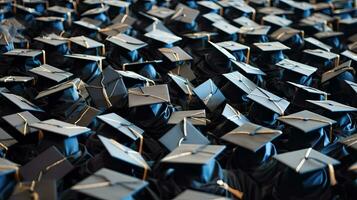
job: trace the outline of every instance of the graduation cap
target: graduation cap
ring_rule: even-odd
[[[221,91],[219,89],[211,79],[210,79],[198,86],[193,90],[195,93],[207,107],[210,111],[213,111],[221,105],[225,100],[225,98]]]
[[[159,7],[153,6],[152,9],[147,12],[149,14],[155,17],[157,17],[161,19],[165,19],[171,16],[175,13],[175,10],[170,9],[165,7]]]
[[[251,93],[252,91],[256,89],[257,85],[250,80],[237,71],[236,71],[234,72],[223,74],[224,77],[235,85],[247,94]]]
[[[57,148],[52,146],[46,150],[30,161],[21,167],[20,168],[20,173],[23,181],[44,180],[60,180],[74,168],[68,158],[61,154]]]
[[[224,33],[228,34],[229,35],[237,34],[239,32],[239,28],[234,26],[235,25],[233,25],[226,21],[217,21],[211,25]]]
[[[35,58],[41,55],[42,55],[42,64],[45,64],[46,62],[45,55],[45,51],[41,50],[29,49],[13,49],[13,50],[3,53],[3,55],[10,56],[14,56],[28,58]]]
[[[281,115],[284,115],[285,110],[286,110],[290,103],[284,99],[273,94],[261,88],[257,87],[254,91],[250,93],[247,97],[255,102],[272,111]]]
[[[233,22],[236,22],[234,23],[241,25],[239,26],[243,26],[252,27],[259,26],[259,24],[249,18],[245,17],[246,16],[242,16],[240,17],[239,17],[233,20]]]
[[[94,55],[98,55],[98,51],[97,48],[101,48],[101,53],[104,54],[105,52],[105,48],[104,44],[103,44],[92,39],[84,36],[78,36],[74,37],[68,38],[71,43],[71,49],[73,52],[74,53],[83,53],[83,51],[77,50],[74,47],[73,49],[73,44],[80,46],[80,47],[86,49],[84,50],[94,49],[96,50],[96,54]]]
[[[300,89],[310,94],[312,94],[323,95],[325,100],[327,100],[327,95],[329,95],[328,93],[312,87],[308,86],[295,83],[288,81],[286,82],[288,83],[299,89]],[[306,95],[302,95],[305,97],[306,97]]]
[[[258,9],[258,13],[266,15],[273,15],[280,16],[289,14],[293,14],[293,12],[285,9],[281,9],[277,7],[262,7]]]
[[[279,29],[273,32],[273,33],[269,36],[275,40],[282,42],[283,42],[289,39],[298,34],[301,34],[303,38],[304,34],[304,32],[300,30],[295,29],[290,27],[283,27]]]
[[[63,7],[58,5],[54,5],[54,6],[49,7],[48,6],[47,11],[50,12],[59,14],[63,16],[67,16],[69,20],[70,18],[71,20],[71,16],[75,11],[76,10],[67,7]]]
[[[189,80],[183,77],[173,74],[169,73],[168,76],[170,76],[170,77],[185,94],[190,96],[195,95],[193,92],[194,87],[190,82]]]
[[[327,60],[334,60],[335,58],[335,65],[336,67],[339,63],[339,55],[331,52],[325,51],[321,49],[307,49],[303,50],[304,53],[320,58]]]
[[[250,65],[246,63],[237,61],[232,61],[233,65],[234,64],[242,71],[247,74],[257,75],[261,75],[265,76],[267,74],[264,72],[260,69],[256,67]]]
[[[242,147],[251,151],[256,152],[260,149],[266,145],[266,143],[270,142],[282,134],[283,133],[279,130],[275,130],[268,128],[255,124],[248,122],[244,123],[244,124],[221,137],[222,140],[229,142]]]
[[[252,44],[254,45],[261,50],[265,52],[278,51],[286,50],[290,50],[290,48],[279,42],[265,42],[263,43],[256,43]]]
[[[313,47],[322,49],[326,51],[330,51],[332,48],[332,47],[312,37],[306,37],[308,38],[304,38],[304,41],[308,43],[313,46]]]
[[[106,124],[110,126],[112,129],[121,133],[121,136],[118,137],[121,138],[125,138],[133,141],[137,141],[139,138],[141,143],[140,146],[139,151],[141,154],[142,150],[142,146],[143,136],[144,130],[143,130],[134,124],[128,121],[124,118],[114,113],[108,113],[110,114],[101,115],[97,117]],[[120,137],[122,136],[124,136],[124,137]]]
[[[292,24],[293,22],[290,20],[279,16],[273,15],[266,15],[268,16],[264,16],[262,19],[264,23],[268,23],[268,24],[280,27],[286,27]]]
[[[317,68],[301,63],[288,59],[284,59],[277,63],[276,65],[290,71],[292,71],[296,73],[300,74],[304,76],[310,76],[317,71]]]
[[[115,23],[113,24],[100,29],[99,32],[105,36],[106,37],[115,36],[119,34],[123,33],[129,30],[130,30],[131,26],[127,24],[123,23]]]
[[[49,88],[40,92],[39,93],[35,98],[36,100],[45,97],[64,91],[68,89],[73,89],[73,88],[77,90],[77,86],[76,83],[80,81],[77,77],[76,79],[70,80],[59,84]]]
[[[159,42],[161,42],[168,45],[172,44],[181,40],[182,38],[175,35],[171,33],[166,32],[158,29],[155,29],[150,32],[146,33],[145,36]]]
[[[202,16],[202,17],[210,22],[210,24],[213,23],[220,21],[226,21],[226,19],[220,15],[216,13],[212,12],[208,12],[210,13],[207,13],[203,15]]]
[[[25,199],[30,199],[35,197],[41,199],[57,199],[58,194],[57,193],[57,188],[56,181],[54,180],[45,180],[41,181],[31,181],[19,182],[14,189],[12,195],[8,198],[12,200]]]
[[[11,127],[16,129],[16,131],[20,133],[22,136],[26,136],[29,134],[31,134],[37,132],[38,130],[34,128],[30,128],[29,125],[35,123],[39,122],[41,121],[29,112],[27,111],[24,112],[21,112],[9,115],[3,116],[2,119],[8,123]]]
[[[71,190],[73,190],[81,193],[88,197],[98,199],[130,199],[147,186],[148,186],[148,182],[138,179],[134,177],[123,174],[106,168],[102,168],[96,172],[80,182],[73,186],[72,186]]]
[[[189,65],[178,65],[177,67],[169,71],[169,74],[173,74],[184,78],[185,79],[189,80],[187,81],[192,81],[196,79],[196,75],[194,73],[192,69]]]
[[[330,80],[347,71],[351,71],[355,72],[354,68],[349,65],[351,65],[351,61],[346,61],[348,62],[343,63],[340,65],[332,69],[327,71],[322,74],[321,83],[324,83]]]
[[[206,125],[206,122],[210,120],[206,119],[206,113],[204,109],[202,110],[193,110],[177,111],[173,112],[170,117],[167,123],[170,124],[176,124],[180,123],[185,117],[191,124],[196,125]]]
[[[343,34],[343,32],[325,31],[327,32],[319,32],[313,35],[318,39],[326,39],[328,38],[342,36]]]
[[[92,23],[88,20],[85,20],[85,18],[82,18],[82,19],[78,21],[74,21],[73,23],[79,27],[91,30],[96,32],[99,31],[100,31],[100,27],[98,27],[98,25],[94,23]]]
[[[208,1],[208,0],[206,1],[198,1],[197,3],[200,11],[202,11],[204,13],[215,13],[213,12],[217,13],[220,12],[222,15],[223,8],[219,5],[212,1]]]
[[[233,41],[222,41],[224,42],[215,43],[219,46],[222,47],[231,52],[234,54],[239,54],[235,56],[238,59],[242,61],[244,61],[245,60],[248,64],[250,57],[250,47],[247,46]],[[241,59],[239,55],[242,54],[242,56],[244,52],[245,54],[245,58]]]
[[[161,85],[157,85],[144,87],[133,88],[128,89],[129,98],[129,107],[135,107],[139,106],[150,105],[160,103],[170,103],[170,98],[168,88],[169,87],[165,84]]]
[[[223,110],[222,115],[228,120],[234,123],[238,126],[240,126],[248,122],[249,120],[240,112],[228,104],[226,104]]]
[[[28,83],[34,81],[34,77],[26,76],[15,76],[9,75],[11,76],[5,76],[0,78],[0,83],[6,84],[7,83]]]
[[[129,26],[132,26],[136,21],[137,20],[133,17],[127,14],[121,14],[117,15],[112,21],[112,24],[125,24]]]
[[[251,15],[253,21],[254,19],[255,21],[256,11],[256,10],[243,1],[232,1],[228,3],[232,10],[231,12],[227,13],[227,17],[234,18],[238,16],[247,15]]]
[[[208,193],[187,189],[181,193],[172,200],[179,200],[196,199],[200,199],[205,200],[203,199],[222,200],[230,200],[230,198],[228,198],[216,195],[209,193]]]
[[[116,34],[118,35],[108,37],[106,40],[114,44],[131,52],[142,48],[148,45],[146,43],[128,35],[124,34]]]
[[[226,57],[231,61],[233,60],[233,61],[237,60],[233,55],[224,48],[210,41],[208,41],[214,48],[218,52],[225,56]]]
[[[13,94],[9,93],[1,92],[1,95],[6,98],[6,99],[14,104],[19,108],[22,110],[29,111],[40,112],[44,112],[43,110],[31,102],[21,96],[20,96]]]
[[[200,12],[197,10],[191,8],[181,3],[177,5],[175,9],[175,13],[170,17],[170,20],[177,21],[187,24],[192,24],[195,20],[197,16],[198,16]]]
[[[60,46],[66,44],[68,44],[68,39],[60,36],[53,33],[51,33],[51,34],[43,36],[40,36],[33,39],[35,40],[51,46],[56,46],[54,47]]]
[[[17,143],[17,140],[15,139],[5,131],[1,128],[0,129],[0,153],[1,157],[6,157],[6,154],[9,148],[13,145]],[[0,170],[0,177],[2,173],[3,174],[2,170],[1,172]],[[0,160],[0,166],[2,166],[1,163],[2,160]]]
[[[57,83],[61,82],[68,79],[73,76],[73,74],[69,72],[62,70],[47,64],[45,64],[38,67],[30,69],[29,71],[44,78],[48,79]]]
[[[276,155],[274,158],[297,173],[300,174],[304,174],[318,170],[320,170],[326,168],[327,166],[331,166],[339,164],[340,162],[315,150],[311,148],[306,148],[308,149],[303,149],[289,152]]]
[[[85,105],[85,106],[82,110],[74,112],[73,114],[68,117],[65,121],[72,124],[80,126],[88,127],[95,119],[101,112],[101,111],[95,108],[88,105]]]
[[[40,16],[42,14],[34,9],[35,8],[26,7],[23,5],[17,4],[13,4],[13,6],[16,10],[16,13],[19,13],[18,10],[22,12],[22,13],[31,14],[36,16]]]
[[[225,148],[225,146],[221,145],[210,145],[188,144],[182,144],[175,149],[161,160],[161,163],[164,163],[170,165],[174,167],[177,167],[181,165],[188,165],[203,166],[208,164],[218,156]]]
[[[357,62],[357,53],[347,50],[344,51],[340,54],[354,61],[355,62]]]
[[[145,180],[147,176],[148,170],[150,170],[149,166],[139,152],[133,150],[123,145],[112,139],[108,138],[98,135],[98,136],[100,140],[111,157],[112,158],[124,164],[136,167],[136,168],[143,169],[144,171],[143,176],[143,180]]]
[[[126,71],[116,70],[123,78],[123,80],[125,84],[128,87],[130,87],[130,84],[127,83],[127,79],[132,80],[135,82],[141,83],[144,82],[147,84],[145,85],[150,85],[150,84],[154,85],[155,83],[154,81],[139,74],[135,72],[127,70]],[[135,83],[134,84],[135,86]]]
[[[175,47],[167,48],[162,48],[158,49],[166,58],[170,60],[170,62],[178,62],[192,60],[193,58],[180,47],[178,46],[173,46]]]
[[[200,144],[205,145],[210,143],[210,142],[199,130],[194,127],[192,123],[185,118],[182,121],[177,124],[162,136],[159,140],[168,150],[172,151],[177,147],[183,144]]]
[[[357,108],[352,107],[347,105],[342,104],[338,102],[330,100],[325,100],[321,101],[315,100],[306,100],[309,102],[319,107],[324,108],[324,109],[329,111],[333,113],[338,112],[353,112],[357,111]]]

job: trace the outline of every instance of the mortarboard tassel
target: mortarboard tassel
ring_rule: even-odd
[[[26,135],[27,133],[28,122],[26,118],[20,113],[17,113],[17,114],[21,119],[22,117],[23,122],[24,120],[24,125],[23,134]]]

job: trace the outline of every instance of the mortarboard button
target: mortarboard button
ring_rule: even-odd
[[[223,136],[220,138],[223,140],[237,145],[250,150],[254,152],[256,152],[263,147],[266,143],[270,142],[282,134],[283,133],[279,130],[275,130],[271,129],[258,125],[248,122],[247,122]]]
[[[261,50],[265,52],[274,51],[289,50],[290,48],[279,42],[266,42],[262,43],[255,43],[253,44]]]
[[[213,111],[225,101],[225,98],[221,91],[219,89],[211,79],[209,79],[194,89],[195,94],[198,96],[207,107],[210,111]]]
[[[162,85],[158,85],[145,87],[134,88],[130,88],[128,91],[129,97],[129,107],[133,107],[140,106],[155,104],[160,103],[170,103],[170,98],[168,88],[166,84]]]
[[[172,113],[169,119],[168,124],[177,124],[186,118],[188,121],[194,125],[206,125],[206,122],[210,120],[206,119],[206,113],[204,109],[202,110],[193,110],[181,111],[177,111]]]

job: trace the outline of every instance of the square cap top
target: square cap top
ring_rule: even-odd
[[[150,105],[160,103],[170,103],[170,98],[168,88],[169,87],[165,84],[161,85],[157,85],[144,87],[132,88],[131,87],[128,91],[129,97],[129,107],[135,107],[139,106]]]
[[[274,158],[280,162],[293,170],[297,173],[300,174],[304,174],[322,169],[323,169],[329,165],[335,165],[340,164],[340,162],[315,150],[311,148],[307,148],[309,149],[303,149],[275,155]]]
[[[234,64],[246,73],[249,74],[257,75],[261,75],[265,76],[267,74],[264,72],[260,69],[256,67],[250,65],[244,62],[234,61],[231,62]]]
[[[113,24],[126,24],[130,26],[132,26],[136,21],[137,20],[133,17],[129,15],[125,14],[120,14],[116,16],[112,21]]]
[[[293,14],[293,12],[291,11],[285,10],[275,7],[263,7],[258,9],[258,13],[261,13],[267,15],[278,15]]]
[[[222,7],[215,3],[216,2],[205,0],[201,1],[198,1],[197,4],[204,7],[208,8],[212,10],[218,10],[222,8]]]
[[[30,49],[14,49],[12,50],[7,52],[2,55],[15,56],[30,57],[32,58],[40,55],[44,52],[40,50]]]
[[[357,53],[351,52],[353,51],[346,50],[344,51],[340,54],[346,57],[355,61],[357,61]],[[357,52],[356,49],[355,51]]]
[[[157,17],[161,19],[163,19],[167,18],[175,13],[175,10],[170,9],[165,7],[159,7],[153,6],[153,8],[147,12],[149,14],[155,17]]]
[[[283,122],[306,133],[308,133],[319,129],[327,126],[331,126],[336,123],[336,121],[325,117],[307,110],[305,110],[286,116],[282,116],[278,118],[278,120]]]
[[[290,48],[279,42],[265,42],[263,43],[255,43],[253,44],[261,50],[264,51],[277,51],[286,50],[290,50]]]
[[[68,39],[57,35],[53,33],[50,34],[45,36],[41,36],[34,38],[34,40],[47,44],[51,45],[52,46],[57,46],[61,45],[66,44],[68,43]]]
[[[56,93],[73,87],[76,88],[77,88],[76,84],[81,80],[79,78],[75,78],[77,79],[70,80],[60,84],[56,85],[45,90],[40,92],[35,98],[35,99],[39,99]]]
[[[123,8],[128,8],[131,4],[130,2],[119,0],[104,0],[103,2],[107,5],[109,6]]]
[[[42,14],[38,12],[33,8],[27,7],[26,7],[22,5],[18,4],[13,4],[13,7],[17,7],[15,8],[21,10],[30,14],[33,14],[39,16]]]
[[[1,128],[0,129],[0,150],[3,151],[5,150],[5,153],[8,149],[8,148],[17,143],[17,140],[15,139],[5,131]],[[0,175],[1,177],[2,172],[0,167]],[[1,167],[1,159],[0,161],[0,165]]]
[[[284,18],[279,16],[273,15],[268,15],[263,17],[263,21],[265,21],[281,27],[284,27],[288,26],[293,23],[291,20],[287,19]]]
[[[0,82],[5,83],[26,83],[34,80],[34,77],[26,76],[13,76],[9,75],[11,76],[5,76],[0,78]]]
[[[182,38],[175,35],[171,33],[166,32],[158,29],[154,29],[156,30],[152,30],[152,31],[145,34],[146,37],[153,39],[157,41],[162,42],[166,44],[172,44],[181,40]]]
[[[242,26],[252,27],[253,26],[259,26],[259,24],[249,18],[245,17],[246,16],[242,16],[240,17],[233,20],[233,21],[238,24]]]
[[[23,112],[22,112],[4,116],[1,118],[4,120],[13,127],[19,132],[23,135],[25,136],[29,134],[33,133],[37,131],[37,129],[31,128],[27,125],[34,123],[40,122],[40,120],[27,111]]]
[[[114,44],[124,48],[127,50],[132,51],[140,49],[148,45],[147,44],[147,43],[125,34],[120,33],[116,35],[108,37],[106,40]]]
[[[186,65],[178,65],[177,67],[169,71],[170,74],[174,74],[182,77],[190,81],[192,81],[196,79],[196,76],[193,71],[191,67],[192,66]]]
[[[172,15],[170,19],[175,21],[179,21],[185,23],[190,24],[195,21],[196,17],[198,16],[200,12],[197,10],[191,8],[183,4],[179,3],[176,7],[175,9],[175,13]]]
[[[185,37],[192,39],[200,39],[207,38],[207,39],[213,36],[215,36],[219,34],[217,33],[203,31],[199,32],[197,32],[184,34]]]
[[[74,168],[70,161],[69,161],[56,147],[52,146],[46,150],[20,168],[20,173],[24,181],[29,181],[38,180],[39,177],[42,180],[59,180],[62,178]]]
[[[34,18],[38,21],[45,22],[56,22],[61,21],[61,22],[65,21],[65,19],[61,17],[51,16],[42,16],[44,17],[40,17]]]
[[[226,147],[223,145],[208,145],[188,144],[182,144],[175,149],[160,161],[163,163],[167,163],[172,164],[175,166],[175,164],[198,165],[204,165],[208,164],[211,160],[216,158]]]
[[[231,34],[235,34],[239,32],[239,28],[233,25],[226,21],[218,21],[214,23],[213,22],[212,26],[225,33],[231,35]]]
[[[15,173],[18,168],[18,165],[17,164],[10,161],[4,158],[0,158],[0,165],[3,166],[0,170],[0,175],[1,177],[6,174],[13,173]]]
[[[149,169],[149,167],[145,160],[141,155],[140,153],[129,148],[123,145],[112,139],[99,135],[98,136],[99,138],[110,155],[112,157],[121,161],[137,167],[145,169]]]
[[[91,55],[83,54],[68,54],[64,56],[76,59],[85,60],[91,61],[98,62],[105,59],[105,57]]]
[[[194,87],[188,79],[171,73],[169,73],[168,76],[170,76],[170,77],[180,88],[186,95],[190,95],[190,96],[194,95],[193,91]]]
[[[105,123],[112,127],[113,128],[124,134],[130,138],[134,141],[135,141],[141,137],[145,131],[138,127],[134,124],[128,121],[124,118],[114,113],[108,113],[110,114],[106,114],[98,116],[97,117]]]
[[[344,138],[339,142],[345,145],[347,147],[351,148],[355,150],[357,150],[357,135],[355,134],[352,135]]]
[[[175,47],[167,48],[162,48],[158,49],[164,56],[172,62],[176,62],[183,61],[192,60],[193,58],[180,47],[178,46],[173,46]]]
[[[257,87],[254,91],[250,93],[247,97],[255,102],[272,111],[281,115],[283,115],[288,106],[289,106],[290,102],[267,91],[261,88]]]
[[[87,49],[102,47],[105,45],[92,39],[84,36],[75,36],[77,37],[73,37],[69,38],[70,41],[76,44],[86,48]]]
[[[225,98],[221,91],[219,89],[211,79],[209,79],[194,89],[195,94],[196,94],[207,107],[210,111],[213,111],[220,105],[225,101]]]
[[[206,123],[208,120],[206,118],[206,112],[203,108],[202,110],[193,110],[181,111],[177,111],[172,113],[169,119],[168,124],[177,124],[184,120],[185,117],[190,123],[191,123],[194,125],[206,125]]]
[[[89,29],[99,31],[100,29],[101,28],[96,25],[87,21],[85,21],[82,19],[78,21],[74,21],[73,23],[79,26]]]
[[[232,1],[229,3],[231,7],[240,11],[244,13],[254,13],[255,11],[255,9],[247,4],[243,1]]]
[[[235,85],[242,90],[247,94],[251,93],[253,90],[257,88],[256,84],[237,71],[234,72],[223,74],[223,76]]]
[[[105,2],[102,0],[84,0],[83,2],[84,4],[93,5],[101,5]]]
[[[329,60],[330,60],[334,59],[338,57],[338,54],[333,53],[331,52],[325,51],[321,49],[306,49],[302,51],[308,54],[323,58]]]
[[[255,124],[248,122],[235,129],[221,137],[221,139],[234,144],[242,147],[251,151],[256,152],[269,142],[270,142],[282,134],[283,133],[279,130],[275,130],[268,128]]]
[[[347,71],[354,71],[354,68],[352,67],[351,66],[352,61],[350,60],[346,62],[345,62],[334,68],[323,73],[322,75],[321,82],[324,83],[343,73]]]
[[[281,0],[281,2],[283,2],[292,7],[293,8],[301,10],[307,10],[312,9],[314,8],[312,4],[305,2],[299,2],[291,0]]]
[[[39,181],[35,180],[36,181],[32,181],[18,182],[13,192],[9,198],[9,200],[14,200],[33,199],[34,195],[32,194],[38,194],[35,196],[39,199],[51,199],[56,200],[58,196],[57,192],[57,188],[56,181],[54,180],[43,180]],[[33,188],[33,192],[29,191]]]
[[[240,27],[239,32],[240,34],[249,35],[267,35],[270,30],[271,27],[269,26],[263,26],[259,25],[255,26],[249,26],[243,25],[245,26]]]
[[[117,73],[124,77],[138,80],[143,81],[147,83],[155,83],[154,81],[143,76],[137,73],[132,71],[128,71],[128,70],[126,71],[116,70]]]
[[[230,198],[219,196],[213,194],[202,192],[192,190],[188,189],[181,193],[172,200],[186,200],[190,199],[205,200],[230,200]]]
[[[168,150],[172,151],[179,146],[183,144],[201,144],[203,145],[208,144],[211,142],[204,136],[203,136],[201,132],[193,126],[191,122],[189,122],[185,117],[184,120],[178,123],[159,139],[160,143],[162,143]]]
[[[351,81],[345,80],[345,81],[355,92],[356,94],[357,92],[357,83]]]
[[[270,35],[272,38],[281,42],[283,42],[289,39],[295,35],[301,33],[301,31],[299,30],[288,27],[282,27],[274,32]]]
[[[102,168],[90,176],[80,182],[71,188],[71,190],[74,190],[86,195],[86,196],[91,197],[97,199],[114,200],[121,199],[132,199],[135,194],[147,186],[148,184],[147,182],[112,170],[104,168]]]
[[[338,37],[344,35],[344,33],[342,32],[327,31],[325,32],[319,32],[314,35],[317,39],[324,39],[334,37]]]
[[[304,41],[309,43],[313,45],[318,48],[322,49],[326,51],[330,51],[332,48],[332,47],[312,37],[306,37],[308,38],[304,38]]]
[[[207,41],[215,48],[213,49],[219,50],[217,51],[226,57],[230,60],[234,60],[235,62],[236,58],[233,55],[224,48],[219,45],[216,44],[210,41]]]
[[[301,89],[310,93],[323,95],[325,96],[329,95],[329,94],[325,92],[315,88],[308,86],[295,83],[288,81],[286,82],[292,85],[297,88]]]
[[[347,105],[342,104],[338,102],[330,100],[324,100],[320,101],[316,100],[306,100],[309,102],[315,105],[325,109],[331,112],[353,112],[357,111],[357,108],[352,107]]]
[[[45,64],[38,67],[30,69],[29,71],[40,76],[50,79],[58,83],[68,79],[73,75],[72,73],[65,71],[49,65],[47,64]]]
[[[217,45],[226,49],[232,52],[237,51],[245,50],[249,49],[249,47],[245,45],[232,41],[224,41],[222,42],[216,43]]]
[[[291,60],[287,59],[283,59],[285,60],[282,60],[276,64],[277,66],[281,67],[290,71],[292,71],[305,76],[310,76],[315,72],[317,71],[317,68],[301,63]]]
[[[203,17],[203,18],[208,20],[213,23],[219,21],[226,21],[225,18],[218,14],[213,12],[209,12],[211,13],[207,13],[201,16]]]
[[[20,96],[14,94],[2,92],[0,94],[8,100],[14,104],[22,110],[28,111],[43,112],[44,112],[43,110],[31,102],[24,98]]]
[[[50,119],[48,120],[47,120],[35,123],[29,124],[29,126],[35,128],[46,131],[63,136],[64,137],[73,137],[90,132],[92,130],[86,127],[79,126],[65,122],[58,120],[54,119]]]
[[[52,6],[47,9],[47,11],[48,11],[64,14],[73,13],[74,11],[73,9],[69,8],[56,5],[54,6]]]
[[[110,6],[106,6],[102,7],[95,8],[88,10],[81,14],[81,16],[85,16],[94,15],[100,14],[108,11],[109,7]]]
[[[243,114],[228,104],[226,104],[222,113],[223,116],[228,120],[234,123],[238,126],[240,126],[249,121]]]

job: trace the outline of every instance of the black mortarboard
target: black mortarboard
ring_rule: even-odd
[[[350,66],[352,62],[350,61],[346,61],[348,62],[343,63],[336,67],[332,69],[327,71],[322,74],[321,83],[324,83],[330,80],[347,71],[354,71],[354,68]]]
[[[1,118],[4,120],[12,127],[16,129],[22,136],[27,136],[25,135],[31,134],[38,131],[37,129],[29,127],[29,124],[40,122],[40,120],[27,111],[23,112],[22,112],[4,116]]]
[[[235,23],[240,25],[241,26],[253,27],[254,26],[259,26],[259,24],[252,20],[244,16],[242,16],[233,20]]]
[[[244,62],[232,61],[232,63],[234,63],[242,72],[246,74],[259,75],[266,75],[265,72],[264,72],[260,69],[256,67],[250,65]]]
[[[215,3],[216,2],[205,0],[201,1],[199,1],[197,2],[198,6],[198,9],[204,13],[210,13],[215,12],[217,13],[221,11],[222,9],[222,7]]]
[[[225,146],[221,145],[209,145],[187,144],[182,144],[174,150],[161,160],[162,163],[165,163],[170,165],[174,167],[181,166],[180,164],[187,165],[205,165],[209,163],[219,155],[225,148]]]
[[[338,102],[330,100],[325,100],[321,101],[315,100],[306,100],[309,102],[317,106],[325,109],[333,113],[338,112],[353,112],[357,111],[357,108],[352,107],[347,105],[342,104]]]
[[[42,64],[44,64],[45,58],[45,54],[44,56],[45,51],[32,49],[14,49],[12,50],[7,52],[2,55],[11,56],[15,56],[29,58],[36,58],[41,55],[42,55]]]
[[[154,40],[157,41],[161,42],[167,45],[168,45],[172,44],[181,40],[182,38],[175,35],[171,33],[166,32],[158,29],[155,29],[150,32],[146,33],[145,36]]]
[[[206,121],[207,123],[208,119],[206,119],[206,113],[204,109],[202,110],[195,110],[177,111],[172,113],[167,123],[170,124],[177,124],[181,122],[185,118],[191,123],[194,125],[206,125]]]
[[[187,53],[180,47],[178,46],[173,46],[175,47],[167,48],[163,48],[157,49],[171,62],[178,62],[192,60],[192,57]]]
[[[170,73],[168,74],[170,77],[185,94],[190,96],[194,95],[193,91],[194,87],[190,82],[189,80],[180,76],[173,74]]]
[[[304,110],[290,115],[284,116],[279,117],[278,120],[279,120],[304,132],[304,133],[308,133],[319,129],[327,126],[331,126],[336,123],[336,121],[320,115],[309,111],[308,110]]]
[[[175,11],[171,9],[164,7],[155,7],[155,5],[152,9],[147,12],[149,14],[155,17],[157,17],[161,19],[165,19],[169,17],[175,13]]]
[[[340,143],[344,144],[347,147],[354,150],[355,151],[357,151],[357,135],[355,134],[352,135],[347,137],[346,137],[340,140]]]
[[[304,85],[299,84],[288,81],[286,82],[288,83],[299,89],[301,89],[307,92],[308,93],[316,94],[319,95],[323,95],[325,99],[327,99],[327,95],[329,95],[328,93],[318,89]]]
[[[11,102],[17,106],[22,110],[28,111],[43,112],[44,112],[43,110],[31,102],[21,96],[16,95],[14,94],[2,92],[1,95]]]
[[[80,112],[76,111],[65,120],[66,122],[80,126],[88,127],[95,119],[97,115],[98,115],[102,112],[101,111],[93,107],[86,105],[85,106],[82,110],[78,111]]]
[[[71,43],[71,49],[73,53],[85,53],[79,49],[91,50],[89,49],[95,49],[95,52],[91,54],[96,55],[98,55],[100,50],[101,50],[101,53],[104,54],[104,48],[105,48],[104,44],[103,44],[92,39],[84,36],[78,36],[74,37],[68,38]],[[82,48],[73,48],[75,44],[76,45],[77,45],[81,47]],[[99,48],[100,48],[99,51],[98,48]]]
[[[33,39],[35,40],[52,46],[58,46],[63,45],[68,43],[68,39],[60,36],[53,33],[51,33],[51,34],[43,36],[40,36]]]
[[[332,47],[312,37],[306,37],[308,38],[304,38],[304,41],[308,43],[314,47],[315,48],[320,48],[326,51],[330,51],[332,48]]]
[[[73,186],[71,189],[72,190],[79,192],[90,198],[107,200],[124,199],[132,199],[133,197],[137,193],[147,186],[149,184],[145,181],[141,180],[134,177],[123,174],[106,168],[102,168],[96,172],[80,182]]]
[[[280,27],[286,27],[293,23],[291,20],[278,16],[274,15],[268,15],[262,18],[262,19],[265,25],[265,23],[268,23],[270,25],[272,25]]]
[[[68,89],[77,89],[76,83],[80,81],[78,78],[64,82],[49,88],[38,93],[38,95],[34,98],[37,99],[41,99],[41,98],[49,96],[57,93],[60,92],[64,91]]]
[[[303,149],[285,153],[279,154],[273,157],[277,160],[295,171],[300,174],[303,174],[311,172],[318,170],[323,169],[329,165],[336,165],[340,163],[339,161],[334,159],[319,152],[311,148],[307,148],[309,149]]]
[[[212,200],[230,200],[230,198],[214,195],[214,194],[197,191],[192,190],[188,189],[187,189],[174,198],[173,200],[186,200],[190,199],[201,200],[207,200],[211,199]]]
[[[267,35],[271,28],[270,26],[256,25],[258,26],[248,26],[244,25],[239,29],[239,33],[244,35],[257,36],[262,36]]]
[[[60,180],[74,168],[68,159],[64,155],[60,153],[56,147],[52,146],[40,154],[35,158],[21,167],[20,168],[20,175],[24,181],[43,180]]]
[[[39,181],[33,180],[35,181],[30,180],[32,181],[20,182],[18,183],[15,188],[13,193],[10,197],[9,200],[14,200],[33,199],[34,197],[40,199],[46,199],[57,200],[58,196],[57,192],[57,188],[56,181],[52,180],[47,180]]]
[[[288,59],[284,59],[277,63],[276,65],[290,71],[292,71],[299,74],[306,76],[310,76],[315,72],[317,71],[317,68],[301,63]]]
[[[220,46],[219,45],[214,43],[210,41],[208,42],[213,46],[215,50],[220,53],[226,57],[230,60],[231,60],[235,61],[236,59],[233,55],[224,48]]]
[[[82,17],[87,16],[95,15],[99,15],[99,14],[107,12],[109,8],[108,6],[104,6],[102,7],[94,8],[87,10],[81,14]]]
[[[26,76],[15,76],[9,75],[11,76],[5,76],[0,78],[0,82],[2,85],[6,85],[6,83],[28,83],[34,81],[34,77]]]
[[[226,21],[217,21],[211,25],[224,33],[228,34],[229,35],[237,34],[239,32],[239,28],[234,26],[235,25],[233,25]]]
[[[169,73],[179,76],[180,76],[190,81],[194,81],[192,80],[196,79],[196,75],[195,75],[193,70],[192,70],[191,66],[187,65],[178,65],[177,67],[171,70],[170,71]]]
[[[56,83],[58,83],[68,79],[73,76],[73,74],[69,72],[62,70],[47,64],[45,64],[38,67],[30,69],[29,71],[37,75],[52,81]]]
[[[133,107],[140,106],[155,104],[160,103],[168,103],[170,102],[170,98],[168,88],[166,84],[162,84],[164,85],[156,85],[152,86],[135,88],[131,88],[128,90],[129,98],[129,107]]]
[[[337,66],[338,65],[339,55],[331,52],[325,51],[321,49],[306,49],[302,51],[305,53],[319,58],[321,58],[326,60],[330,60],[331,61],[335,59],[335,66]]]
[[[129,31],[130,31],[131,28],[132,27],[127,24],[123,23],[117,23],[110,25],[100,29],[99,31],[104,37],[115,36],[122,33]]]
[[[247,94],[251,93],[255,88],[256,90],[257,85],[253,82],[247,78],[237,71],[234,72],[223,74],[223,76],[239,88]]]
[[[289,106],[290,102],[267,91],[261,88],[257,87],[254,91],[250,93],[247,97],[255,102],[256,102],[266,108],[271,110],[272,111],[281,115],[283,115],[288,106]]]
[[[232,41],[226,41],[222,42],[216,43],[216,45],[220,46],[232,52],[243,50],[245,50],[249,49],[249,47],[245,45]]]
[[[159,140],[168,150],[172,151],[177,147],[183,144],[200,144],[205,145],[210,143],[210,141],[197,129],[193,126],[191,122],[184,118],[184,120],[183,120],[177,124],[162,136]]]
[[[241,126],[231,131],[222,137],[221,138],[221,139],[226,141],[237,145],[250,150],[254,152],[256,152],[263,147],[266,143],[270,142],[282,134],[283,133],[279,130],[275,130],[268,128],[255,124],[248,122],[246,123],[245,123]]]
[[[131,52],[142,48],[148,45],[147,44],[147,43],[125,34],[116,34],[118,35],[108,37],[106,40],[114,44]]]
[[[300,30],[295,29],[290,27],[283,27],[279,29],[273,32],[273,33],[269,36],[275,40],[282,42],[283,42],[289,39],[298,34],[302,34],[304,33]]]
[[[221,91],[219,89],[211,79],[209,79],[194,89],[195,94],[198,96],[207,107],[210,111],[213,111],[221,105],[225,100],[225,98]]]
[[[226,104],[222,112],[222,115],[228,120],[234,123],[238,126],[240,126],[248,122],[249,120],[240,112],[228,104]]]
[[[175,9],[175,13],[170,17],[171,20],[178,21],[183,23],[190,24],[194,22],[196,18],[199,14],[200,12],[197,10],[191,8],[183,4],[178,4]]]
[[[357,83],[346,80],[344,81],[352,88],[355,93],[357,93]]]
[[[258,9],[258,13],[260,13],[266,15],[275,15],[280,16],[282,15],[293,14],[293,12],[285,9],[281,9],[277,7],[262,7]]]

